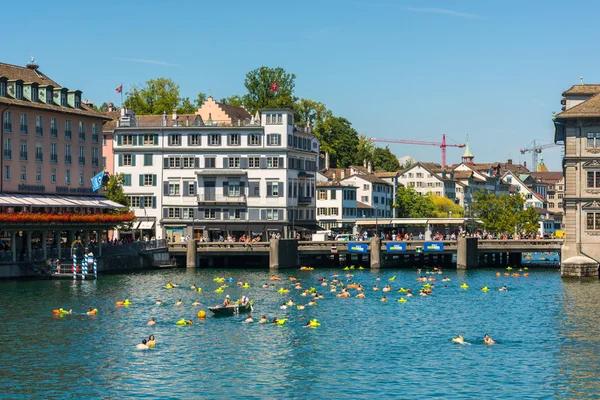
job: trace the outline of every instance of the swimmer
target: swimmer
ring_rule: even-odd
[[[287,309],[287,306],[285,302],[280,306],[280,309],[284,310]]]
[[[141,344],[138,344],[136,347],[136,349],[141,350],[145,350],[149,349],[149,346],[147,344],[147,340],[145,339],[143,339]]]
[[[161,300],[162,299],[157,299],[156,303],[154,304],[157,306],[161,306],[163,304]]]
[[[364,299],[365,297],[364,292],[360,292],[356,297],[357,298]]]
[[[286,305],[291,306],[295,305],[294,304],[294,302],[291,298],[287,303]]]
[[[459,334],[454,338],[453,337],[452,341],[459,344],[465,344],[468,342],[465,342],[463,337]]]
[[[313,306],[317,304],[314,300],[315,299],[311,299],[308,303],[309,306]]]
[[[486,333],[483,340],[485,345],[491,345],[495,344],[495,341]]]
[[[307,323],[304,327],[307,328],[311,328],[312,326],[311,327],[311,322],[310,321],[308,322]]]
[[[155,317],[151,317],[147,324],[148,326],[152,326],[156,324]]]
[[[377,276],[376,279],[378,281],[382,280],[381,279],[380,276]]]
[[[270,278],[271,281],[279,281],[282,279],[276,276],[277,275],[272,275]]]
[[[305,305],[298,305],[297,308],[299,310],[303,310],[305,309]]]
[[[269,287],[268,283],[266,283],[262,285],[262,288],[268,288]]]
[[[97,314],[97,310],[95,309],[90,308],[90,310],[85,314],[89,315],[93,315]]]
[[[499,287],[499,291],[508,291],[508,289],[506,285],[503,285],[500,289]]]
[[[268,320],[266,316],[267,315],[262,315],[260,321],[259,319],[259,323],[264,323],[268,322]]]
[[[186,325],[192,325],[195,323],[191,320],[187,320],[186,323]]]
[[[417,269],[417,274],[420,275],[421,275],[422,269],[420,268]]]
[[[200,304],[201,303],[197,300],[193,302],[192,305],[195,306],[199,306]]]
[[[237,286],[243,286],[243,283],[240,279],[239,281],[238,279]]]
[[[194,290],[198,290],[197,289],[196,285],[193,285],[193,283],[190,287],[190,289]]]
[[[278,319],[276,317],[274,318],[273,319],[271,323],[273,324],[277,324],[278,323]]]
[[[183,303],[181,299],[178,299],[177,303],[175,304],[178,306],[179,306],[183,305]]]
[[[317,297],[319,299],[324,299],[324,295],[320,293],[319,293]]]
[[[156,345],[156,343],[154,335],[150,335],[148,340],[147,342],[147,346],[150,347],[155,347]]]
[[[374,291],[378,291],[379,289],[377,284],[374,285],[372,290]]]
[[[254,322],[253,317],[252,319],[252,315],[248,315],[248,317],[242,322],[246,323],[250,323]]]
[[[383,296],[380,301],[383,302],[387,302],[388,301],[386,297],[387,296]]]

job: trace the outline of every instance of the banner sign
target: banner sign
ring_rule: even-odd
[[[443,242],[425,242],[423,247],[425,252],[440,252],[444,251],[444,246]]]
[[[406,243],[402,242],[393,242],[389,243],[386,243],[386,251],[389,252],[405,252],[406,250]]]
[[[359,253],[364,254],[368,253],[368,245],[367,243],[349,242],[348,245],[348,252],[351,253]]]
[[[91,179],[92,183],[92,191],[97,191],[101,187],[104,175],[104,171],[101,171],[100,173],[95,176]]]

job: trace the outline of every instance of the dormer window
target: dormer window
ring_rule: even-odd
[[[31,86],[31,101],[34,102],[38,102],[39,100],[38,93],[38,89],[39,88]]]
[[[0,96],[2,97],[6,97],[7,93],[7,88],[6,81],[4,80],[0,80]]]
[[[61,92],[60,99],[61,106],[66,107],[67,107],[68,104],[67,99],[67,93],[65,92]]]
[[[53,104],[53,89],[51,88],[46,88],[46,103],[49,104]]]
[[[16,85],[15,99],[22,100],[23,98],[23,86],[22,84],[17,82]]]
[[[74,102],[75,108],[81,108],[81,96],[76,94]]]

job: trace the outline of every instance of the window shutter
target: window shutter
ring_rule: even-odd
[[[133,154],[131,155],[132,159],[132,166],[136,166],[136,154]]]
[[[165,169],[169,169],[169,159],[168,157],[163,159],[163,168]]]
[[[246,220],[246,211],[242,210],[241,212],[240,210],[240,219],[242,220]]]
[[[229,218],[229,210],[227,209],[223,209],[223,218],[224,220],[228,220]]]
[[[228,196],[228,182],[224,181],[223,184],[223,196]]]
[[[267,182],[267,196],[272,196],[272,182]]]
[[[122,135],[118,134],[120,135],[117,135],[117,143],[120,147],[122,144]]]
[[[194,166],[196,169],[200,168],[200,158],[198,157],[197,156],[194,160]]]
[[[145,196],[140,196],[140,208],[145,208],[144,203]]]
[[[179,208],[179,212],[180,218],[183,218],[183,208]]]
[[[157,176],[158,175],[154,174],[152,176],[152,186],[156,186],[157,184]]]
[[[144,142],[143,144],[143,135],[141,134],[139,135],[137,135],[137,141],[139,146],[143,146]]]
[[[220,220],[221,218],[221,211],[220,209],[216,209],[215,212],[215,218],[216,220]]]
[[[242,157],[240,160],[240,168],[243,169],[247,169],[249,164],[248,159],[247,157]]]
[[[180,169],[183,169],[184,167],[184,161],[182,156],[180,159]]]
[[[199,208],[198,211],[198,218],[200,219],[204,219],[204,208]]]
[[[231,135],[227,135],[227,145],[230,146],[231,144]]]
[[[282,209],[278,209],[278,220],[284,220],[284,211],[286,210]]]
[[[278,145],[281,145],[282,144],[281,135],[282,134],[277,134],[277,141]]]
[[[185,196],[189,196],[189,182],[185,182],[184,180],[183,185],[183,195]]]
[[[228,168],[228,162],[229,158],[228,157],[224,157],[223,160],[223,168]]]
[[[287,147],[293,147],[293,137],[290,133],[288,136],[288,140]]]
[[[144,186],[144,174],[140,174],[139,177],[139,185],[140,187]]]
[[[260,219],[262,220],[266,220],[267,218],[266,213],[266,209],[261,209],[260,212]]]
[[[156,198],[154,195],[152,198],[152,208],[155,209],[156,209]]]
[[[279,157],[279,168],[284,169],[285,169],[284,160],[284,158],[283,157]]]
[[[158,134],[153,134],[153,145],[156,145],[154,146],[158,145]]]
[[[120,154],[118,156],[118,164],[119,166],[123,166],[123,156],[124,155]]]
[[[284,182],[280,182],[278,183],[279,189],[279,197],[284,197]]]
[[[168,218],[168,214],[169,212],[168,208],[164,207],[166,208],[163,208],[163,218]]]
[[[266,158],[262,157],[261,156],[259,163],[261,169],[265,169],[267,166],[267,162]]]
[[[165,196],[169,196],[169,183],[168,181],[164,181],[163,186],[163,195]]]
[[[198,194],[197,187],[197,182],[193,181],[195,182],[192,182],[193,187],[193,191],[194,195],[197,195]]]

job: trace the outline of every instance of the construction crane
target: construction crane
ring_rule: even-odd
[[[542,151],[544,149],[555,147],[560,147],[560,145],[552,143],[537,145],[535,138],[529,145],[529,147],[520,149],[520,153],[523,154],[530,152],[532,153],[532,165],[535,170],[538,166],[538,156]]]
[[[466,144],[447,144],[446,139],[446,135],[442,134],[442,142],[435,142],[415,140],[388,139],[370,138],[369,140],[372,142],[390,143],[409,144],[421,145],[441,147],[441,163],[443,167],[446,167],[446,147],[453,147],[462,148],[466,147]]]

